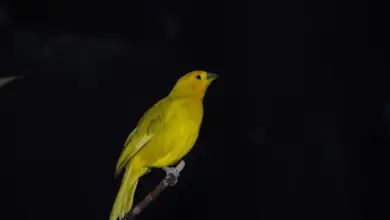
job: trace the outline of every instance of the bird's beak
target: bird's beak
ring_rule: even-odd
[[[209,82],[211,82],[215,80],[215,79],[219,77],[220,76],[214,73],[209,73],[208,71],[207,76],[207,78]]]

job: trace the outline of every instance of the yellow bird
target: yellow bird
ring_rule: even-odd
[[[131,132],[126,141],[122,152],[116,166],[116,175],[118,175],[124,167],[126,170],[122,182],[110,215],[110,220],[122,219],[132,208],[134,195],[139,178],[145,174],[149,169],[155,167],[164,169],[167,174],[172,173],[177,179],[179,172],[172,165],[176,163],[190,151],[197,140],[203,116],[203,99],[206,91],[211,82],[217,78],[217,74],[209,73],[202,71],[193,71],[184,75],[178,80],[168,96],[159,101],[145,113],[138,123],[137,127]]]

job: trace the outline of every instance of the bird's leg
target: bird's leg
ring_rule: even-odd
[[[163,167],[162,169],[166,172],[168,183],[171,186],[175,185],[177,183],[180,172],[177,168],[173,167]]]

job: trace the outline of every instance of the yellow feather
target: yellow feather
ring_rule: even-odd
[[[138,140],[137,141],[134,145],[127,145],[121,155],[118,161],[116,168],[116,176],[119,175],[120,172],[123,168],[137,151],[145,145],[153,136],[153,134],[146,134]]]
[[[217,76],[216,74],[207,73],[203,71],[193,71],[185,75],[178,80],[168,96],[158,102],[151,108],[147,111],[138,123],[136,127],[127,138],[124,148],[119,158],[116,168],[116,174],[119,174],[122,169],[127,168],[124,176],[110,215],[110,220],[122,219],[132,208],[134,195],[139,178],[146,173],[149,168],[154,167],[163,167],[170,166],[177,162],[191,150],[197,139],[203,116],[203,98],[207,89],[210,84]]]

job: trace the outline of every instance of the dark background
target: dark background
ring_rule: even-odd
[[[347,1],[263,1],[257,2],[235,1],[159,1],[155,0],[115,2],[69,1],[30,1],[15,0],[0,3],[0,76],[24,76],[6,85],[0,90],[0,211],[0,219],[108,219],[121,179],[114,179],[114,168],[126,138],[146,109],[169,92],[178,77],[191,70],[200,69],[217,73],[221,76],[209,89],[205,99],[205,114],[200,136],[194,150],[185,158],[187,165],[176,186],[167,190],[137,218],[144,219],[303,219],[327,220],[370,219],[378,208],[370,209],[374,196],[385,197],[376,189],[385,176],[377,170],[385,165],[384,151],[389,142],[388,129],[390,118],[385,76],[388,71],[383,67],[384,45],[378,42],[386,38],[383,13],[377,7],[368,21],[369,8],[365,2]],[[136,203],[164,178],[163,171],[156,170],[141,179],[136,195]],[[375,186],[367,190],[366,179]]]

